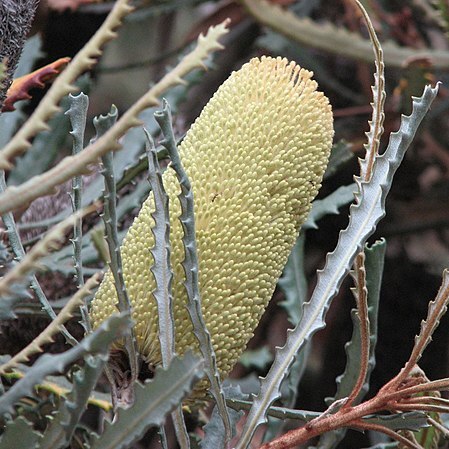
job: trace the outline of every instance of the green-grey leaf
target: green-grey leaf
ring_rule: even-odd
[[[35,449],[40,434],[33,430],[33,425],[22,416],[20,416],[13,421],[6,422],[3,434],[0,438],[0,449],[22,448]]]
[[[182,359],[175,357],[167,369],[157,368],[154,379],[144,385],[136,383],[135,400],[133,406],[127,409],[119,409],[113,424],[107,423],[103,434],[92,441],[91,449],[124,449],[129,447],[142,436],[145,431],[151,427],[163,425],[166,417],[192,390],[194,385],[204,374],[203,364],[202,360],[188,352]]]
[[[300,324],[288,333],[286,344],[276,351],[275,360],[266,377],[261,380],[260,392],[254,399],[253,406],[250,411],[237,449],[247,448],[257,427],[266,421],[266,412],[271,403],[279,396],[280,386],[296,356],[299,351],[310,339],[314,333],[325,325],[324,318],[331,302],[348,272],[357,254],[363,247],[367,239],[374,231],[378,222],[385,214],[385,201],[393,180],[394,175],[421,122],[438,92],[438,85],[434,88],[427,85],[421,98],[413,98],[413,113],[409,116],[403,116],[399,131],[391,134],[388,147],[382,155],[376,157],[370,182],[358,181],[360,193],[356,202],[350,206],[350,220],[346,229],[342,231],[335,250],[327,256],[325,269],[319,272],[316,287],[309,302],[304,305],[304,311]]]
[[[205,435],[201,445],[201,449],[210,449],[225,448],[226,441],[225,440],[225,431],[222,420],[219,414],[216,406],[215,405],[210,420],[204,428]],[[243,394],[239,386],[228,386],[223,388],[226,397],[230,397],[242,399],[246,399],[247,395]],[[230,409],[229,413],[232,435],[233,437],[236,432],[236,425],[245,412]]]
[[[424,427],[429,427],[428,418],[425,412],[414,411],[414,412],[401,413],[390,415],[377,415],[369,417],[365,417],[362,421],[372,424],[383,426],[395,431],[400,430],[405,430],[416,431]]]
[[[283,290],[286,299],[280,304],[287,312],[290,323],[297,325],[300,320],[302,307],[307,298],[307,282],[305,274],[304,261],[305,239],[304,233],[301,233],[292,250],[282,275],[278,282],[279,287]]]
[[[304,260],[305,250],[305,231],[303,230],[294,246],[284,269],[283,275],[278,282],[279,287],[283,290],[286,298],[280,305],[285,308],[290,322],[295,326],[299,323],[303,306],[307,298],[307,282],[305,272]],[[281,401],[283,406],[288,407],[294,407],[296,402],[298,385],[305,371],[306,363],[309,354],[310,346],[309,342],[301,351],[298,355],[282,385],[282,392]],[[264,437],[264,441],[269,441],[274,438],[280,433],[285,422],[277,418],[270,416],[268,422],[267,430]]]
[[[365,246],[365,258],[366,281],[368,293],[368,310],[370,341],[369,357],[367,375],[362,389],[354,402],[355,405],[359,404],[369,389],[369,384],[370,376],[375,367],[375,349],[377,341],[377,333],[378,311],[386,247],[386,240],[381,240],[374,243],[371,247]],[[332,402],[349,396],[358,377],[360,368],[361,337],[357,314],[357,310],[353,309],[351,313],[353,324],[353,332],[351,340],[346,344],[345,348],[347,359],[346,367],[342,375],[337,378],[337,392],[334,398],[328,398],[326,401],[329,407]],[[320,449],[328,449],[336,447],[339,442],[343,439],[346,433],[346,428],[341,428],[334,431],[325,433],[321,437],[317,446]]]
[[[186,277],[185,286],[188,300],[186,305],[193,327],[194,334],[198,340],[200,349],[205,362],[205,371],[210,383],[210,390],[216,402],[226,430],[227,440],[229,440],[231,432],[230,421],[221,384],[220,375],[217,368],[216,357],[210,334],[203,318],[198,276],[199,272],[199,266],[196,241],[193,192],[190,181],[180,159],[172,127],[172,120],[169,104],[164,100],[163,109],[155,113],[155,117],[166,139],[160,143],[167,148],[171,161],[171,166],[174,170],[181,188],[181,192],[178,196],[182,212],[179,218],[184,231],[183,244],[185,251],[185,257],[182,263]]]
[[[270,417],[274,417],[284,421],[287,419],[296,420],[303,422],[307,422],[320,416],[323,413],[319,412],[293,409],[284,407],[274,406],[270,406],[267,413]],[[236,398],[227,398],[227,403],[229,407],[235,410],[248,410],[252,407],[252,402],[244,399]]]
[[[341,186],[322,200],[315,200],[313,203],[312,208],[306,221],[303,225],[301,229],[318,229],[317,221],[323,217],[330,214],[339,214],[339,208],[351,202],[354,198],[354,193],[357,189],[356,184],[351,184],[347,186]]]
[[[170,258],[170,238],[169,199],[164,187],[162,180],[162,173],[158,162],[156,149],[149,133],[145,130],[148,141],[148,179],[153,196],[155,205],[154,210],[151,214],[154,220],[154,225],[151,230],[154,236],[154,245],[150,250],[153,256],[154,263],[151,269],[155,282],[157,288],[152,292],[157,304],[159,333],[158,331],[163,366],[167,366],[174,354],[175,349],[174,336],[174,323],[172,301],[173,303],[172,290],[173,272],[171,267]]]
[[[331,151],[328,165],[324,174],[323,179],[327,179],[333,175],[346,163],[354,157],[354,153],[351,151],[350,144],[344,140],[340,140],[340,141],[334,144]]]
[[[81,417],[87,406],[87,402],[96,383],[103,370],[105,362],[105,357],[99,356],[94,357],[86,355],[84,367],[73,374],[73,389],[66,399],[61,398],[59,409],[39,443],[38,449],[57,449],[66,447],[69,443],[73,433]]]
[[[13,385],[4,395],[0,397],[0,415],[12,412],[14,404],[21,398],[25,396],[33,396],[35,392],[35,386],[40,383],[48,375],[55,373],[61,373],[65,370],[67,366],[87,354],[107,354],[111,343],[125,334],[131,326],[132,322],[129,315],[114,315],[102,323],[100,327],[86,337],[77,345],[63,353],[54,355],[48,354],[44,354],[37,360],[24,377]]]
[[[265,369],[268,364],[272,362],[273,356],[267,346],[264,346],[257,349],[251,350],[246,350],[240,357],[239,361],[244,367],[248,368],[252,367],[261,370]]]

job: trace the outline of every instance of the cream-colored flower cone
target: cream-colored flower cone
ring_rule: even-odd
[[[198,250],[200,270],[199,275],[203,314],[211,336],[221,374],[226,375],[236,362],[251,337],[272,294],[289,254],[321,184],[333,137],[332,114],[328,100],[317,88],[316,82],[311,79],[312,73],[285,59],[262,58],[252,60],[230,76],[213,96],[187,134],[179,149],[182,161],[193,186]],[[133,315],[139,351],[152,366],[161,364],[158,331],[157,305],[152,295],[155,284],[150,268],[153,262],[150,250],[154,244],[152,232],[154,202],[151,194],[130,228],[122,247],[124,277],[133,308]],[[170,200],[174,309],[177,354],[182,354],[189,348],[198,346],[185,305],[186,295],[183,285],[184,273],[181,263],[184,257],[182,242],[182,228],[179,221],[180,205],[177,196],[180,190],[173,170],[169,167],[162,177]],[[91,312],[92,324],[96,327],[116,310],[117,299],[111,273],[107,273],[93,301]]]

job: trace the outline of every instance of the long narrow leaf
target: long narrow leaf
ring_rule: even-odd
[[[76,346],[63,353],[54,355],[45,354],[38,359],[23,378],[14,384],[4,395],[0,397],[0,415],[12,412],[14,404],[22,397],[34,394],[35,386],[40,383],[48,375],[56,373],[62,373],[66,368],[70,364],[87,354],[107,354],[111,343],[118,338],[122,337],[128,330],[132,324],[131,320],[128,315],[114,315],[107,320],[95,331],[89,335]]]
[[[369,382],[370,376],[375,366],[375,349],[377,341],[377,331],[378,309],[380,294],[380,288],[383,272],[386,244],[383,240],[377,242],[370,247],[366,246],[365,251],[366,259],[365,263],[366,273],[366,281],[368,292],[368,309],[370,337],[370,346],[368,366],[368,370],[363,387],[353,405],[360,403],[369,388]],[[354,329],[351,341],[346,344],[345,349],[347,357],[347,363],[343,374],[337,378],[337,391],[335,397],[327,400],[329,406],[332,401],[343,399],[349,396],[352,390],[360,369],[360,329],[356,315],[356,310],[353,310],[351,314],[353,319]],[[317,446],[320,449],[327,449],[336,447],[346,434],[347,428],[341,428],[331,432],[328,432],[321,436],[320,440]]]
[[[127,449],[131,444],[139,439],[148,428],[162,425],[166,417],[191,391],[194,385],[204,374],[202,361],[191,354],[186,354],[182,359],[174,358],[168,369],[158,368],[152,381],[144,385],[136,383],[136,398],[133,406],[127,409],[119,409],[114,424],[107,424],[102,435],[92,442],[91,449]]]
[[[84,358],[85,364],[82,369],[74,373],[73,378],[73,389],[66,399],[60,399],[61,403],[59,409],[45,433],[43,437],[39,442],[39,449],[56,449],[65,448],[69,443],[76,426],[78,424],[82,414],[85,410],[92,391],[96,384],[98,379],[102,372],[105,362],[105,357],[100,355],[95,357],[88,356]]]
[[[324,317],[333,298],[336,294],[356,255],[363,247],[367,239],[374,231],[378,222],[385,215],[385,200],[392,183],[393,177],[418,127],[438,92],[438,84],[434,89],[427,85],[422,96],[413,100],[413,113],[409,116],[403,116],[399,131],[391,134],[389,145],[384,154],[375,158],[372,177],[369,183],[358,181],[360,193],[357,203],[352,204],[350,210],[350,220],[347,228],[340,233],[340,238],[334,251],[327,256],[325,269],[319,272],[316,287],[309,302],[305,305],[301,322],[294,330],[288,333],[286,344],[277,350],[275,360],[267,376],[261,380],[260,392],[255,398],[237,449],[242,449],[248,446],[257,427],[266,421],[266,412],[271,403],[279,396],[280,386],[298,352],[316,331],[324,327]]]
[[[169,199],[162,182],[162,176],[158,161],[155,147],[150,135],[146,132],[148,143],[148,162],[149,166],[148,177],[154,199],[154,211],[152,215],[155,223],[151,230],[154,236],[154,247],[150,249],[154,259],[154,263],[151,269],[155,280],[156,288],[152,293],[157,303],[158,312],[159,338],[163,366],[165,367],[170,363],[175,351],[174,334],[174,323],[172,301],[173,301],[172,292],[173,273],[170,262],[170,240]]]
[[[116,186],[113,167],[113,157],[112,153],[106,153],[101,158],[103,166],[101,173],[104,178],[104,216],[105,234],[109,252],[109,267],[112,274],[117,295],[118,301],[117,306],[120,312],[132,313],[132,307],[131,302],[126,287],[123,272],[122,260],[119,237],[118,236],[118,226],[116,202],[117,201]],[[128,356],[131,375],[131,381],[129,387],[133,390],[133,384],[138,375],[138,351],[133,327],[125,337],[125,349]],[[118,113],[117,108],[113,105],[109,113],[105,116],[99,116],[94,119],[94,125],[97,133],[95,141],[102,138],[116,123]],[[109,380],[112,381],[112,377],[108,375]]]
[[[169,208],[169,198],[165,190],[162,180],[162,174],[158,161],[156,148],[150,134],[145,130],[148,143],[147,149],[148,163],[148,179],[154,199],[154,211],[151,215],[154,221],[154,225],[151,230],[154,237],[154,245],[151,251],[154,262],[151,269],[156,285],[156,289],[152,292],[157,304],[158,314],[158,335],[161,351],[162,365],[165,369],[173,358],[175,351],[175,337],[172,289],[173,273],[170,262],[170,231]],[[189,439],[181,406],[178,406],[172,413],[172,420],[180,447],[186,449],[190,447]]]
[[[87,118],[87,112],[89,104],[89,97],[81,92],[78,96],[69,95],[70,107],[65,114],[69,117],[72,128],[71,134],[73,138],[72,151],[74,155],[82,151],[84,144],[84,136]],[[82,239],[82,226],[83,222],[81,217],[78,217],[73,227],[73,239],[71,240],[73,247],[73,259],[78,288],[81,288],[84,284],[83,264],[81,259]],[[75,213],[81,209],[81,205],[83,185],[83,177],[79,175],[72,178],[72,191],[71,196],[72,210]],[[86,332],[91,331],[88,315],[88,306],[86,301],[80,307],[81,314],[82,318],[81,323]]]
[[[164,107],[160,112],[154,113],[166,139],[160,143],[166,147],[171,159],[172,166],[175,171],[181,187],[181,192],[179,196],[182,212],[180,219],[184,230],[183,243],[185,250],[185,257],[183,264],[186,278],[185,285],[188,299],[187,308],[192,322],[195,335],[199,342],[199,346],[205,361],[206,373],[211,385],[211,392],[217,404],[226,432],[226,441],[229,441],[231,434],[230,420],[216,362],[216,358],[210,334],[203,318],[198,276],[199,270],[196,246],[193,190],[179,156],[172,128],[171,114],[168,103],[164,101]]]

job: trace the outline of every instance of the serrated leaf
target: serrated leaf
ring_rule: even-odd
[[[369,382],[370,376],[375,367],[375,349],[377,341],[377,332],[378,310],[386,247],[386,242],[382,239],[371,246],[365,245],[365,256],[366,282],[368,293],[368,311],[370,338],[370,345],[368,367],[365,382],[360,393],[353,403],[355,405],[359,404],[369,389]],[[358,322],[357,310],[353,309],[351,312],[353,323],[353,332],[351,340],[345,346],[347,361],[343,374],[336,379],[337,385],[337,391],[335,397],[327,399],[326,402],[329,407],[332,402],[349,396],[358,377],[360,368],[360,359],[361,345],[360,326]],[[322,449],[334,448],[344,438],[347,428],[341,428],[324,434],[320,438],[317,448]]]
[[[123,449],[127,448],[141,437],[145,431],[151,427],[163,425],[167,415],[191,392],[194,384],[204,376],[203,364],[202,360],[188,352],[183,358],[174,358],[168,369],[157,368],[154,379],[144,385],[136,383],[135,401],[132,407],[125,409],[118,409],[114,424],[107,423],[103,434],[92,441],[91,449]]]
[[[219,414],[216,406],[215,405],[210,420],[204,427],[205,435],[201,443],[201,449],[220,449],[226,447],[225,432],[222,419]],[[228,386],[223,388],[224,393],[226,397],[229,397],[241,399],[246,399],[247,395],[243,394],[239,386]],[[236,425],[243,415],[244,411],[229,410],[229,414],[231,427],[231,438],[236,434]]]
[[[175,351],[175,333],[173,311],[173,296],[172,292],[173,272],[170,261],[171,248],[170,239],[169,198],[165,190],[162,179],[162,173],[158,161],[157,151],[150,134],[145,130],[147,140],[148,178],[154,201],[154,210],[151,214],[154,221],[151,231],[154,237],[154,245],[150,250],[153,257],[153,263],[150,269],[155,281],[155,288],[152,293],[157,304],[158,318],[158,332],[163,368],[167,367],[173,358]],[[172,419],[179,445],[185,449],[190,448],[190,443],[181,406],[178,406],[172,413]]]
[[[170,242],[169,199],[163,184],[161,170],[158,162],[156,149],[149,133],[146,131],[148,142],[148,179],[154,200],[154,211],[151,215],[154,221],[154,226],[150,229],[154,237],[154,245],[150,250],[153,256],[154,262],[151,269],[155,282],[156,287],[152,293],[157,303],[158,317],[158,336],[161,350],[162,362],[164,367],[168,365],[173,357],[175,349],[174,337],[173,298],[172,293],[173,271],[171,267],[170,258],[171,251]]]
[[[229,440],[231,431],[229,417],[221,384],[220,375],[217,368],[216,357],[212,344],[211,337],[204,320],[202,311],[198,277],[199,271],[195,229],[194,204],[193,192],[190,181],[180,159],[172,127],[171,111],[168,104],[164,99],[163,109],[155,113],[155,117],[166,139],[160,143],[167,148],[171,161],[171,166],[174,170],[181,188],[181,192],[178,196],[182,212],[179,218],[183,228],[184,234],[182,239],[185,251],[185,258],[182,263],[185,274],[185,286],[188,300],[186,305],[193,327],[194,334],[198,340],[200,349],[205,362],[205,371],[210,383],[210,390],[215,400],[223,420],[227,436],[225,440]]]
[[[3,434],[0,437],[0,449],[24,448],[31,449],[35,449],[40,435],[39,433],[34,431],[33,424],[26,420],[23,416],[20,416],[13,421],[6,422]]]
[[[61,149],[69,139],[70,124],[64,113],[70,106],[69,96],[65,96],[61,102],[61,112],[57,113],[49,122],[50,130],[45,130],[38,134],[33,140],[32,145],[23,156],[17,158],[15,164],[8,177],[8,186],[18,185],[26,181],[31,177],[42,173],[50,167],[53,162],[57,159]],[[78,79],[76,83],[79,89],[88,92],[90,80],[83,76]],[[71,209],[69,206],[65,215],[60,217],[59,221],[71,214]],[[15,111],[4,115],[16,114]]]
[[[298,239],[293,247],[282,275],[278,282],[279,287],[283,290],[286,299],[280,304],[287,312],[290,323],[297,325],[300,320],[302,307],[307,298],[307,281],[305,276],[304,259],[305,233],[301,233]]]
[[[7,413],[12,413],[14,404],[22,397],[34,395],[34,386],[41,383],[45,376],[56,373],[62,373],[68,365],[87,354],[107,354],[110,344],[115,340],[123,336],[131,326],[132,322],[129,315],[114,315],[107,320],[96,330],[83,339],[78,345],[61,354],[45,354],[39,358],[29,370],[24,378],[15,383],[4,395],[0,397],[0,415]]]
[[[321,412],[293,409],[285,407],[274,406],[270,406],[268,410],[268,414],[270,417],[274,417],[283,421],[288,420],[298,420],[302,422],[307,422],[312,420],[318,417],[323,414]],[[251,408],[252,402],[245,399],[230,397],[226,399],[229,407],[235,410],[248,410]]]
[[[105,357],[99,356],[93,357],[87,355],[84,359],[85,363],[84,367],[73,374],[73,388],[66,399],[60,399],[60,405],[48,428],[39,442],[38,449],[57,449],[66,447],[69,443],[76,426],[77,426],[82,415],[85,410],[92,391],[96,384],[105,364]]]
[[[313,203],[312,208],[306,221],[302,227],[303,230],[310,229],[317,229],[318,227],[316,222],[326,215],[339,213],[339,208],[351,202],[354,198],[354,193],[357,189],[356,183],[345,186],[341,186],[322,200],[315,200]]]
[[[239,362],[246,368],[255,368],[261,370],[265,369],[268,364],[273,361],[273,356],[267,346],[263,346],[259,348],[252,350],[246,350],[240,357]]]
[[[432,339],[432,334],[438,326],[441,318],[447,310],[447,306],[449,302],[449,269],[444,269],[442,283],[435,299],[428,304],[428,313],[426,319],[421,322],[421,327],[419,335],[415,337],[415,343],[410,358],[402,372],[401,375],[404,376],[405,372],[410,373],[421,358],[423,352]]]
[[[328,165],[324,174],[323,179],[326,179],[334,175],[341,167],[343,165],[353,158],[354,154],[351,150],[350,144],[344,140],[340,140],[340,141],[334,144],[331,151]]]
[[[287,9],[283,9],[279,4],[265,0],[239,0],[256,19],[260,23],[269,27],[301,44],[344,56],[371,63],[371,44],[369,40],[361,37],[360,35],[328,22],[322,23],[316,23],[307,17],[300,18]],[[383,43],[383,48],[385,56],[385,62],[388,67],[400,67],[410,58],[425,58],[431,61],[432,67],[437,68],[444,68],[449,66],[449,52],[426,48],[418,50],[410,47],[400,47],[391,40]]]
[[[357,0],[356,3],[364,19],[370,38],[375,58],[374,86],[372,86],[373,100],[371,104],[373,110],[371,120],[369,120],[369,130],[366,134],[367,138],[367,142],[364,146],[366,151],[364,160],[359,160],[360,166],[360,178],[366,181],[370,179],[374,162],[374,158],[379,154],[380,140],[384,131],[383,123],[385,117],[384,108],[386,96],[385,87],[384,64],[383,50],[378,39],[372,23],[368,14],[362,4]]]
[[[366,245],[365,249],[366,261],[366,281],[368,293],[368,310],[370,338],[370,343],[369,362],[367,376],[364,386],[354,405],[358,404],[369,389],[369,378],[375,366],[375,349],[377,341],[377,332],[378,310],[386,247],[386,242],[382,239],[370,247]],[[360,335],[357,319],[354,315],[354,332],[353,337],[346,347],[348,362],[345,372],[337,381],[338,387],[335,399],[341,399],[349,395],[356,379],[358,375],[360,362]]]
[[[317,330],[324,327],[324,316],[357,254],[363,247],[367,239],[374,231],[378,222],[385,215],[385,200],[392,183],[394,175],[421,122],[438,92],[438,84],[434,89],[427,85],[422,96],[413,100],[413,113],[409,116],[403,116],[399,131],[391,134],[389,144],[384,154],[376,156],[370,182],[359,182],[360,195],[357,202],[350,206],[350,220],[346,229],[341,233],[335,250],[327,256],[325,268],[319,272],[316,287],[309,302],[305,304],[300,324],[288,333],[286,344],[276,351],[275,360],[266,377],[261,380],[260,392],[255,398],[237,449],[247,448],[257,427],[264,422],[267,409],[279,395],[280,386],[298,352]]]
[[[290,323],[295,326],[299,323],[301,316],[303,306],[307,298],[307,291],[308,287],[305,272],[304,260],[305,252],[305,232],[303,231],[300,235],[292,250],[284,270],[282,278],[278,282],[279,287],[283,290],[286,298],[280,305],[287,311]],[[310,349],[310,343],[303,348],[303,349],[293,364],[282,386],[282,405],[293,408],[296,402],[298,385],[305,371],[307,361]],[[268,428],[265,438],[267,441],[278,432],[278,425],[272,423]]]
[[[103,168],[101,171],[104,179],[104,189],[103,193],[104,201],[104,207],[103,218],[105,229],[105,237],[109,251],[109,258],[108,265],[113,278],[118,301],[117,307],[120,312],[131,313],[132,308],[131,303],[126,287],[124,278],[119,236],[116,203],[117,196],[113,165],[113,154],[109,152],[101,156]],[[128,357],[131,375],[131,380],[130,385],[124,385],[118,384],[118,390],[130,388],[133,392],[133,385],[138,376],[138,364],[137,345],[133,327],[125,336],[124,343],[124,347]],[[98,141],[110,131],[115,126],[118,115],[118,110],[113,104],[109,113],[105,116],[101,116],[94,118],[93,122],[97,133],[94,142]]]

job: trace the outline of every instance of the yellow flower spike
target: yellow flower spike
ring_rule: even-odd
[[[285,59],[263,57],[253,59],[223,83],[192,126],[179,148],[181,158],[194,192],[197,245],[199,261],[199,278],[203,313],[217,357],[217,364],[222,376],[229,373],[250,339],[271,296],[303,222],[320,187],[332,142],[333,132],[331,107],[323,93],[317,91],[317,83],[311,79],[312,73]],[[157,306],[152,294],[155,284],[150,268],[153,262],[150,250],[155,243],[150,229],[154,224],[151,214],[155,203],[150,195],[131,227],[122,247],[123,270],[128,293],[133,306],[133,317],[136,322],[135,331],[140,353],[151,366],[162,363],[158,337]],[[171,260],[174,273],[173,286],[176,352],[181,355],[188,349],[198,346],[185,305],[186,297],[184,286],[182,228],[178,218],[181,212],[177,196],[180,190],[174,171],[169,167],[162,177],[170,201],[171,243],[172,247]],[[91,319],[95,328],[115,311],[117,300],[112,275],[107,273],[92,303]]]

